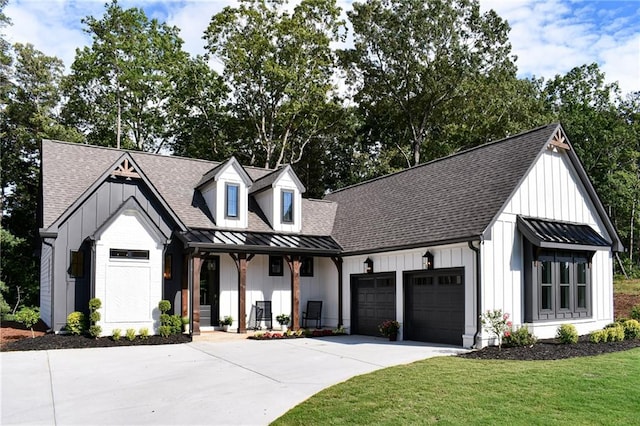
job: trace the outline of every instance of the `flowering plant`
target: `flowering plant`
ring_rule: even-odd
[[[282,325],[286,325],[288,324],[290,320],[290,316],[286,314],[281,314],[277,316],[276,317],[277,322]]]
[[[384,320],[379,326],[379,330],[382,335],[387,337],[398,333],[400,326],[399,322],[394,320]]]
[[[503,337],[509,337],[511,333],[512,323],[509,319],[509,313],[502,313],[502,310],[498,309],[492,311],[488,311],[480,316],[481,324],[486,331],[495,335],[497,339],[499,349],[501,349]]]

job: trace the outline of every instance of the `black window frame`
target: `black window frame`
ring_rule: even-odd
[[[149,260],[150,250],[128,249],[110,248],[109,255],[110,259],[125,260]]]
[[[531,266],[525,270],[525,318],[526,322],[551,321],[569,319],[586,319],[592,317],[592,277],[591,260],[593,253],[576,250],[561,250],[541,249],[535,246],[529,245],[525,250],[525,256],[529,261]],[[546,305],[544,296],[549,296],[550,306]],[[543,282],[544,278],[550,279],[550,283]],[[548,292],[543,291],[543,288],[549,288]],[[584,306],[580,306],[582,301],[584,302]]]
[[[84,278],[85,273],[84,262],[84,251],[80,250],[71,250],[70,252],[69,267],[68,272],[71,277],[75,278],[80,279]]]
[[[240,219],[240,185],[236,183],[225,183],[225,219],[238,220]],[[229,188],[235,188],[236,192],[235,207],[236,215],[229,215],[229,208],[231,205],[229,199]]]
[[[300,275],[302,277],[313,277],[314,275],[314,257],[309,256],[305,256],[301,258]]]
[[[269,255],[269,276],[284,276],[284,260],[282,256]]]
[[[291,224],[295,223],[295,191],[283,189],[281,192],[281,220],[283,224]],[[290,195],[291,199],[290,212],[285,212],[285,194]]]

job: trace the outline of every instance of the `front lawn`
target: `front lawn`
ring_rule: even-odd
[[[627,351],[593,357],[576,358],[554,361],[486,361],[449,357],[433,358],[407,365],[389,368],[354,378],[316,394],[275,421],[275,425],[302,424],[427,424],[439,422],[452,424],[636,424],[639,416],[640,387],[638,382],[640,375],[640,348]]]

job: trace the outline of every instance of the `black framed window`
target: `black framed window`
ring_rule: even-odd
[[[532,284],[535,290],[527,293],[529,299],[526,306],[530,306],[531,320],[547,320],[589,317],[591,313],[591,300],[590,257],[587,253],[548,250],[538,253],[537,260],[533,264]]]
[[[75,278],[84,278],[84,251],[70,251],[70,260],[69,275]]]
[[[300,276],[305,277],[313,277],[314,275],[314,258],[312,257],[303,257],[301,260]]]
[[[282,223],[294,223],[294,191],[284,190],[282,192]]]
[[[127,259],[148,260],[149,258],[149,250],[140,250],[118,249],[110,249],[110,258],[115,259]]]
[[[269,276],[283,276],[283,260],[282,256],[269,256]]]
[[[239,218],[239,192],[240,190],[239,185],[227,183],[225,187],[225,204],[225,217],[235,219]]]

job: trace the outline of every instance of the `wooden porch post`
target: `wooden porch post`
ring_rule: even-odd
[[[193,317],[192,322],[193,326],[192,335],[200,335],[200,273],[201,267],[203,263],[203,258],[194,256],[192,259],[192,263],[193,267],[192,272],[192,309]]]
[[[248,257],[246,253],[239,253],[236,255],[229,253],[237,267],[238,271],[238,333],[247,333],[246,320],[246,288],[247,268],[248,262],[253,258],[253,254]]]
[[[182,274],[181,281],[181,317],[189,317],[189,288],[188,284],[189,274],[189,255],[184,253],[183,258]]]
[[[331,258],[335,265],[337,269],[338,275],[338,328],[343,326],[343,266],[343,259],[340,257],[333,257]]]
[[[300,327],[300,316],[299,312],[300,300],[300,272],[301,262],[299,256],[284,256],[287,262],[291,271],[292,299],[292,311],[291,320],[292,330],[298,330]]]

